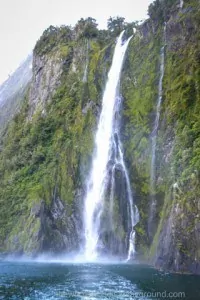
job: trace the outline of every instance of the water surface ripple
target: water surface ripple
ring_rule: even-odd
[[[101,300],[108,299],[189,299],[200,299],[200,288],[199,284],[200,280],[200,276],[171,274],[158,271],[145,265],[117,264],[84,264],[54,263],[24,262],[0,262],[0,299],[22,299],[26,300],[33,299],[91,299],[89,300],[97,299]]]

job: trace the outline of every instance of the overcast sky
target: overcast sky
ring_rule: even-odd
[[[81,17],[92,17],[96,19],[100,28],[105,28],[107,19],[111,16],[121,16],[125,17],[127,21],[141,20],[147,17],[147,9],[152,0],[101,0],[97,1],[93,0],[24,0],[0,0],[0,83],[7,79],[8,75],[18,67],[18,66],[27,56],[33,48],[36,42],[44,30],[50,25],[60,25],[64,24],[73,26]]]

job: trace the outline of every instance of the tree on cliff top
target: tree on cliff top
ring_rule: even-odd
[[[176,4],[180,4],[178,0],[156,0],[148,6],[148,14],[150,18],[154,21],[157,21],[158,23],[162,23],[167,21],[169,19],[171,12],[171,11]]]
[[[125,28],[126,22],[125,24],[125,19],[124,17],[120,17],[118,16],[113,18],[111,17],[109,18],[107,22],[107,27],[110,32],[114,35],[119,35],[121,31]]]
[[[89,39],[90,38],[94,38],[98,36],[98,31],[97,27],[98,25],[95,19],[90,17],[89,17],[85,19],[81,18],[77,23],[74,28],[76,33],[78,37],[79,38],[80,38],[84,37]]]

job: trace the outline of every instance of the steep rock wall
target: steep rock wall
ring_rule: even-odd
[[[190,272],[199,273],[200,258],[199,253],[199,203],[200,199],[199,188],[199,119],[198,121],[200,80],[199,73],[199,20],[200,6],[198,1],[189,1],[181,8],[175,0],[169,8],[165,19],[166,25],[166,32],[164,36],[164,21],[159,19],[159,15],[145,22],[135,36],[130,44],[127,61],[124,72],[122,93],[124,97],[124,142],[126,149],[126,154],[136,199],[140,211],[141,221],[136,227],[138,254],[143,253],[145,257],[159,267],[178,272]],[[154,125],[158,95],[158,87],[160,72],[160,50],[165,44],[165,67],[163,83],[163,93],[156,149],[156,192],[152,195],[150,180],[150,174],[152,150],[152,133]],[[149,214],[153,196],[156,200],[156,206],[150,230],[149,229]]]
[[[82,218],[85,180],[88,173],[93,147],[93,137],[96,125],[96,119],[99,113],[99,104],[112,52],[112,44],[106,45],[94,38],[89,39],[83,36],[75,36],[73,30],[67,27],[56,28],[50,27],[44,33],[36,45],[33,55],[33,77],[30,88],[23,101],[23,106],[20,112],[12,121],[2,142],[2,151],[0,155],[0,176],[1,180],[0,191],[1,206],[0,215],[0,250],[6,252],[35,255],[44,252],[55,253],[77,251],[82,245]],[[88,65],[87,80],[83,80],[86,62]],[[85,54],[88,50],[87,59]],[[90,47],[85,48],[89,43]]]
[[[0,138],[9,121],[13,118],[16,113],[20,111],[21,105],[23,98],[27,91],[32,78],[32,54],[30,54],[18,68],[0,87]]]

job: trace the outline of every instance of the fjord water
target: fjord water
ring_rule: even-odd
[[[190,300],[200,299],[199,276],[171,274],[158,271],[145,265],[119,264],[74,264],[60,263],[16,262],[0,262],[0,299],[10,300],[19,299],[33,300],[56,299],[88,299],[97,299],[101,300],[108,299],[120,300],[127,299],[140,299],[147,300],[154,299],[158,300],[165,299],[185,299]]]
[[[99,254],[97,249],[100,242],[99,239],[99,230],[101,226],[101,216],[104,209],[104,201],[106,188],[110,179],[109,176],[108,162],[111,161],[114,154],[114,163],[112,167],[110,199],[110,219],[112,224],[114,189],[114,174],[116,164],[120,165],[125,176],[128,197],[127,201],[129,206],[128,213],[128,222],[130,223],[129,242],[128,259],[134,254],[135,250],[134,241],[135,235],[133,227],[138,221],[138,212],[135,204],[134,206],[128,174],[125,166],[119,132],[118,123],[116,117],[120,107],[119,82],[125,54],[131,37],[127,41],[123,42],[123,36],[124,32],[122,32],[117,41],[114,53],[111,67],[109,73],[102,101],[102,107],[95,139],[95,152],[93,156],[92,167],[87,186],[87,191],[85,199],[85,211],[84,215],[85,231],[85,257],[87,261],[92,261],[96,260]]]

